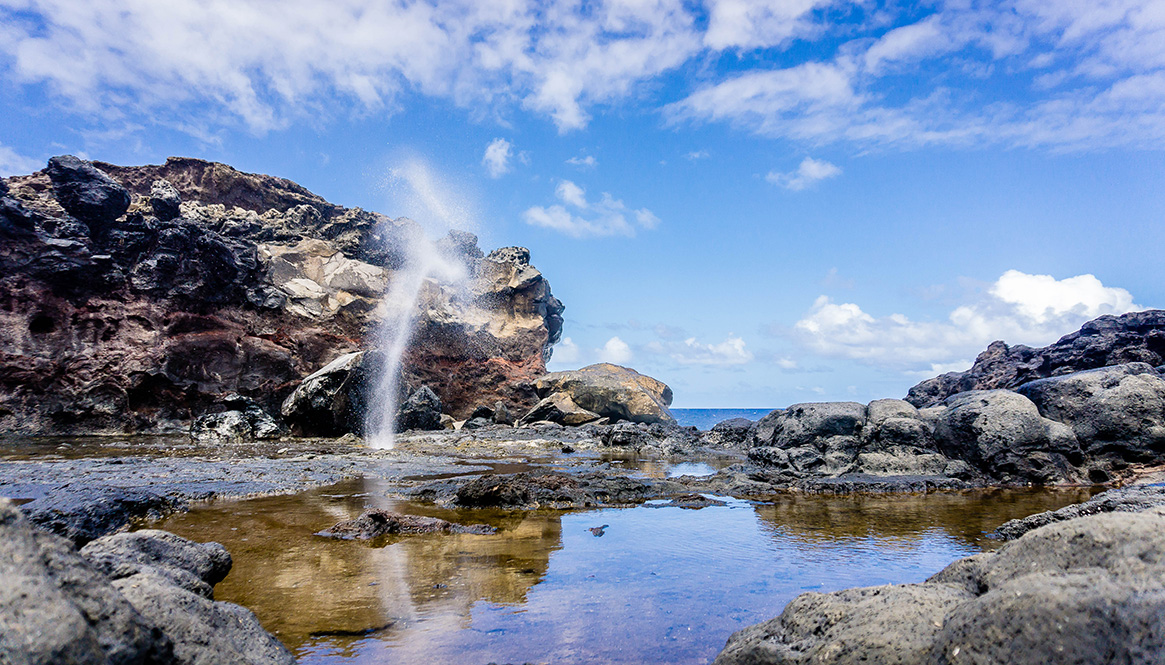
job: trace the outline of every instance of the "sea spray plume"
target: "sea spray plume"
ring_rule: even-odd
[[[372,339],[372,346],[380,351],[383,361],[375,378],[365,416],[365,438],[373,448],[393,448],[398,407],[403,398],[401,379],[403,358],[412,336],[418,312],[418,302],[426,288],[463,291],[470,273],[462,257],[443,250],[418,227],[409,225],[406,233],[382,234],[385,239],[391,237],[394,245],[389,253],[402,257],[401,266],[391,274],[381,306],[383,311]],[[431,232],[473,226],[468,205],[422,160],[414,157],[406,160],[401,166],[389,170],[386,184],[392,191],[396,204],[418,218],[422,226]]]

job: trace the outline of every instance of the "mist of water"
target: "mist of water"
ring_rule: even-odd
[[[382,302],[383,313],[372,339],[373,347],[382,353],[383,361],[375,378],[366,414],[365,439],[373,448],[393,448],[395,440],[395,429],[401,396],[401,378],[403,359],[413,334],[418,314],[418,302],[428,283],[434,288],[464,289],[470,273],[460,258],[441,251],[429,234],[474,227],[472,213],[461,197],[422,160],[414,157],[389,170],[385,184],[397,209],[416,221],[427,232],[382,234],[397,244],[396,248],[403,256],[402,266],[391,273]]]

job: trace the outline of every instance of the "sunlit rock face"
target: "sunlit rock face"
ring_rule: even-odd
[[[5,179],[0,190],[0,430],[28,433],[108,433],[185,430],[194,417],[221,409],[223,396],[237,392],[274,415],[301,380],[342,355],[368,349],[381,306],[381,295],[408,260],[408,247],[424,234],[416,222],[334,205],[286,179],[240,172],[226,165],[187,158],[171,158],[163,165],[128,167],[61,157],[51,170]],[[484,256],[472,234],[453,233],[437,245],[465,262],[470,279],[461,287],[426,280],[416,314],[417,331],[403,358],[404,390],[429,385],[452,415],[462,417],[480,403],[502,402],[521,414],[537,401],[533,387],[560,332],[562,307],[524,249],[509,248]]]

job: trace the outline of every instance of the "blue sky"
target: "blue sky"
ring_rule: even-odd
[[[1165,227],[1165,1],[880,3],[818,0],[624,0],[620,2],[420,2],[224,0],[0,0],[0,173],[31,172],[53,154],[70,153],[122,164],[157,163],[169,155],[191,155],[290,178],[334,202],[476,231],[485,246],[524,245],[567,306],[565,334],[550,367],[557,370],[610,359],[668,381],[682,407],[771,407],[806,401],[902,396],[910,385],[940,371],[963,368],[992,340],[1045,345],[1097,315],[1165,305],[1159,258]]]

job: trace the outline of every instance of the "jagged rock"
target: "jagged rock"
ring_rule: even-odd
[[[551,422],[562,425],[575,426],[599,420],[601,416],[596,413],[580,407],[567,393],[554,393],[541,400],[525,415],[518,422],[519,426],[542,422]]]
[[[126,189],[92,164],[71,155],[50,158],[47,173],[52,182],[56,198],[68,213],[97,230],[105,230],[112,222],[125,213],[130,204],[130,195]]]
[[[381,294],[408,260],[410,243],[423,241],[423,229],[413,221],[337,206],[284,179],[238,172],[226,165],[175,157],[160,166],[126,167],[61,158],[47,171],[4,179],[6,193],[0,201],[0,299],[19,306],[0,309],[0,431],[49,434],[188,431],[192,417],[211,411],[226,393],[238,392],[270,412],[276,411],[302,380],[339,355],[360,351],[363,340],[373,339]],[[501,400],[523,411],[538,400],[533,385],[560,333],[562,307],[524,249],[510,248],[483,258],[472,234],[454,233],[445,245],[468,264],[467,289],[427,279],[417,311],[417,332],[403,359],[402,385],[429,385],[451,412],[463,419],[474,404]],[[359,431],[362,418],[326,423],[337,432]],[[70,196],[82,201],[102,193],[105,202],[86,214]],[[128,210],[115,200],[129,190]]]
[[[563,393],[581,408],[614,420],[626,420],[634,422],[675,424],[675,420],[668,409],[673,397],[670,387],[655,379],[641,374],[632,369],[608,363],[601,363],[574,370],[547,374],[536,381],[536,388],[539,396],[545,398],[556,393]]]
[[[168,578],[175,585],[213,600],[213,587],[226,577],[232,566],[231,555],[218,543],[198,543],[164,531],[148,529],[129,533],[120,533],[96,539],[83,547],[80,552],[89,564],[112,580],[122,579],[141,573],[150,573]]]
[[[23,510],[29,521],[47,531],[65,538],[78,547],[121,528],[138,518],[161,515],[179,508],[181,504],[174,500],[143,489],[79,487],[67,485],[55,489],[51,494],[24,505]]]
[[[482,524],[478,524],[466,526],[452,523],[438,518],[408,515],[385,510],[375,509],[363,512],[357,519],[343,521],[326,530],[317,533],[318,536],[348,540],[354,539],[367,540],[392,535],[408,535],[437,533],[460,534],[477,534],[486,535],[496,533],[496,528]]]
[[[493,408],[483,405],[479,405],[470,414],[469,419],[481,419],[492,420],[494,413]]]
[[[972,390],[1015,388],[1034,380],[1107,366],[1137,362],[1158,366],[1165,364],[1165,310],[1147,310],[1118,316],[1106,315],[1084,324],[1079,331],[1067,335],[1047,347],[1036,349],[1021,345],[1009,346],[1001,341],[994,342],[978,356],[972,368],[964,372],[948,373],[922,382],[910,389],[907,400],[920,408],[939,404],[951,395]]]
[[[750,434],[753,430],[756,423],[745,418],[733,418],[718,423],[702,436],[703,441],[707,446],[715,448],[741,449],[748,446]]]
[[[350,432],[362,431],[368,402],[374,382],[383,362],[383,357],[376,352],[357,352],[340,356],[304,379],[281,406],[281,414],[295,433],[312,436],[333,436]]]
[[[111,586],[108,579],[85,562],[66,540],[34,528],[7,499],[0,498],[0,609],[0,662],[32,665],[62,663],[93,664],[174,663],[174,646],[170,639],[146,620],[125,597]]]
[[[420,386],[401,406],[396,417],[396,425],[397,431],[417,430],[439,430],[444,428],[441,422],[441,401],[434,392],[426,386]]]
[[[809,593],[796,597],[778,618],[734,633],[714,665],[890,662],[904,665],[965,662],[986,664],[1155,663],[1165,646],[1165,514],[1099,514],[1039,528],[991,553],[983,553],[957,561],[922,584],[850,589],[829,594]]]
[[[1069,374],[1031,382],[1017,388],[1017,392],[1032,400],[1044,417],[1069,425],[1086,454],[1092,457],[1114,454],[1124,462],[1144,462],[1159,459],[1165,452],[1165,382],[1152,366],[1142,363],[1131,363]]]
[[[200,416],[192,422],[190,433],[192,440],[205,443],[242,442],[277,438],[285,433],[285,428],[262,408],[254,404],[249,404],[240,409],[234,409]]]
[[[480,476],[475,478],[431,482],[413,490],[413,495],[419,498],[453,506],[472,508],[490,507],[529,510],[541,508],[563,509],[637,504],[661,494],[682,494],[690,491],[683,484],[667,481],[650,481],[598,473],[569,474],[552,471],[539,470],[514,474]]]
[[[494,406],[492,418],[495,424],[509,426],[514,425],[514,420],[506,404],[501,401],[497,401]]]
[[[492,419],[480,417],[473,417],[463,423],[461,429],[466,430],[475,430],[494,426]]]
[[[1079,480],[1073,464],[1082,461],[1082,453],[1073,432],[1063,425],[1041,417],[1034,403],[1022,395],[1006,390],[964,392],[946,400],[947,407],[936,426],[935,437],[942,452],[952,459],[963,460],[995,477],[1024,481],[1046,482],[1070,482]]]
[[[155,216],[162,221],[168,221],[181,215],[181,200],[179,192],[165,179],[154,180],[151,186],[149,197],[151,208]]]

